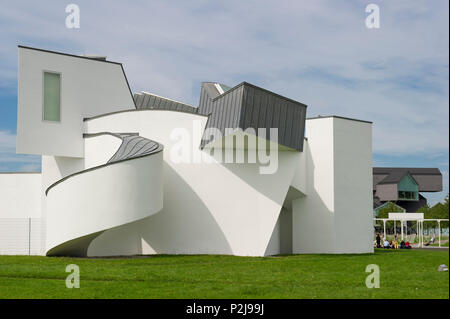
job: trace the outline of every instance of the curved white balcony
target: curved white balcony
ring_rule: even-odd
[[[163,206],[163,161],[162,146],[156,142],[131,134],[111,134],[123,140],[117,151],[107,163],[67,176],[50,186],[47,190],[47,255],[86,256],[90,243],[103,232],[109,229],[139,220],[154,214],[161,210]],[[112,133],[100,133],[99,136]]]

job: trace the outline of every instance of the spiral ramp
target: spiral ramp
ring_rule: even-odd
[[[48,187],[46,191],[47,221],[46,256],[76,256],[83,257],[88,256],[88,247],[94,239],[107,230],[145,218],[159,212],[163,205],[163,146],[156,142],[132,133],[121,134],[104,132],[93,134],[88,134],[84,137],[95,138],[105,138],[105,136],[120,139],[120,145],[113,155],[106,163],[100,164],[64,177]],[[90,155],[86,153],[85,160]]]

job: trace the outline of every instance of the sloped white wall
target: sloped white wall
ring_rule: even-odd
[[[306,120],[306,131],[307,141],[305,141],[303,155],[306,159],[306,168],[304,172],[307,181],[306,190],[307,196],[297,199],[293,201],[293,253],[334,253],[334,233],[334,167],[333,163],[334,159],[333,144],[333,118],[324,118],[326,119],[310,120]]]
[[[134,108],[134,103],[124,76],[121,65],[117,64],[24,48],[19,48],[18,69],[18,112],[17,135],[17,153],[39,154],[69,157],[83,157],[84,151],[82,132],[83,132],[83,118],[115,111]],[[61,122],[42,121],[43,86],[42,88],[43,71],[61,72]]]

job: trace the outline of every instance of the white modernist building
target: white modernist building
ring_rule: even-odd
[[[98,57],[79,56],[19,46],[17,153],[42,154],[42,172],[38,174],[9,173],[0,175],[0,254],[12,253],[83,256],[101,256],[151,254],[228,254],[248,256],[262,256],[286,253],[372,253],[372,164],[371,123],[335,116],[306,119],[306,105],[244,82],[232,88],[212,81],[202,83],[199,107],[193,106],[146,92],[132,94],[121,64]],[[14,243],[14,237],[23,242],[24,247]]]

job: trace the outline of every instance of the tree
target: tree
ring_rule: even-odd
[[[436,204],[431,208],[429,214],[429,218],[427,215],[427,218],[440,219],[448,219],[449,217],[449,201],[448,194],[446,198],[445,198],[444,202],[440,202]],[[448,227],[448,222],[441,222],[441,227]]]
[[[425,214],[424,215],[425,219],[426,218],[425,216],[428,216],[429,212],[431,208],[429,205],[430,204],[427,204],[423,206],[418,209],[417,212]]]
[[[431,207],[428,205],[426,205],[418,209],[418,212],[424,213],[424,218],[427,219],[448,219],[449,217],[449,196],[447,195],[443,202],[440,202]],[[436,227],[437,227],[437,222],[428,222],[425,224],[427,228]],[[441,222],[441,227],[448,227],[449,223],[447,222]]]
[[[387,202],[387,205],[378,211],[377,219],[378,218],[389,218],[388,213],[397,212],[403,212],[403,211],[399,206],[392,202]]]
[[[400,207],[394,203],[388,201],[385,206],[378,211],[377,218],[386,218],[390,217],[388,215],[389,213],[398,212],[404,212],[401,207]],[[377,221],[376,225],[378,226],[382,226],[384,224],[380,221]],[[392,227],[394,224],[393,222],[388,223],[387,221],[386,225],[388,226],[391,223]]]

